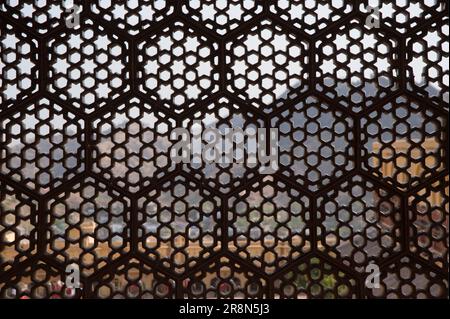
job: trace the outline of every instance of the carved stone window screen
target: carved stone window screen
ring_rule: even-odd
[[[448,2],[443,0],[331,0],[222,0],[218,1],[120,0],[3,0],[0,11],[0,298],[448,298],[449,244],[448,111],[449,95],[449,23]],[[271,175],[261,174],[259,165],[174,163],[170,157],[172,129],[179,127],[190,128],[199,120],[202,127],[279,128],[279,169]],[[371,263],[380,268],[380,287],[373,289],[366,287],[367,268]],[[78,264],[81,288],[66,287],[67,265]]]

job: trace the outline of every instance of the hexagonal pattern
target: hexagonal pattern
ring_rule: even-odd
[[[299,299],[305,299],[309,298],[314,299],[356,298],[356,280],[346,273],[317,257],[313,257],[298,263],[295,267],[274,280],[274,297],[282,299],[288,298]]]
[[[73,299],[80,297],[80,290],[76,290],[65,286],[61,270],[47,264],[41,261],[38,261],[28,265],[24,269],[8,280],[0,283],[0,297],[3,299]]]
[[[170,149],[173,143],[170,139],[170,133],[176,126],[175,121],[161,111],[155,110],[148,104],[141,102],[138,98],[133,98],[128,102],[121,105],[94,121],[95,132],[94,137],[95,145],[93,171],[99,173],[105,178],[112,181],[127,190],[134,192],[149,185],[168,172],[173,171],[175,165],[170,158]]]
[[[374,262],[378,264],[401,250],[401,197],[375,185],[369,181],[365,181],[361,176],[356,175],[340,185],[337,189],[327,192],[317,200],[319,226],[317,230],[318,236],[318,248],[345,265],[360,272],[364,272],[367,265]]]
[[[405,299],[410,298],[422,299],[429,298],[449,299],[448,291],[449,287],[448,279],[427,268],[410,257],[406,256],[389,265],[381,271],[380,280],[380,288],[370,289],[365,289],[369,298],[383,298],[396,299],[401,298]]]
[[[444,0],[178,0],[0,0],[0,298],[81,298],[85,299],[232,298],[448,298],[449,232],[448,124],[449,80],[449,2]],[[80,271],[80,288],[66,287],[66,279],[77,280],[76,265]],[[376,265],[380,271],[381,288],[369,288],[368,282],[376,284]],[[231,305],[241,314],[249,312],[241,304]],[[72,16],[75,4],[79,17]]]
[[[49,59],[50,68],[48,73],[49,81],[48,91],[88,114],[105,105],[111,100],[118,97],[129,89],[128,81],[130,77],[128,66],[129,62],[128,52],[129,44],[115,35],[109,34],[104,27],[89,19],[82,19],[81,27],[77,29],[70,29],[61,33],[48,41]]]
[[[430,261],[440,268],[448,271],[449,261],[449,177],[446,176],[416,192],[416,193],[409,197],[409,210],[408,215],[410,242],[410,250],[425,260]]]
[[[262,12],[262,0],[248,0],[244,1],[236,0],[208,0],[204,1],[196,0],[185,0],[182,8],[183,12],[196,21],[201,23],[208,28],[216,32],[220,35],[225,35],[226,33],[235,29],[242,23],[248,21],[256,15]]]
[[[247,103],[268,113],[281,106],[286,102],[296,97],[307,89],[309,76],[306,67],[309,62],[308,53],[308,43],[276,24],[270,20],[263,20],[246,32],[226,44],[227,56],[227,78],[228,82],[227,89],[231,92],[236,94]]]
[[[371,106],[380,99],[399,88],[398,78],[399,74],[398,61],[398,40],[390,37],[377,28],[371,28],[364,24],[364,20],[353,19],[340,26],[338,31],[331,32],[322,39],[317,42],[317,51],[316,58],[317,66],[315,75],[318,80],[316,90],[354,111],[359,112],[366,108]]]
[[[371,14],[374,10],[368,10],[368,5],[372,8],[378,8],[380,15],[380,22],[390,28],[392,28],[399,32],[404,33],[420,26],[439,12],[443,12],[448,9],[448,2],[444,0],[420,1],[422,0],[396,0],[392,1],[388,0],[366,0],[361,2],[359,8],[361,12]]]
[[[352,118],[347,116],[340,110],[320,101],[313,95],[271,119],[271,126],[279,128],[279,155],[280,173],[312,191],[316,191],[331,182],[335,179],[341,177],[347,172],[354,168],[354,138],[353,129],[354,123]]]
[[[223,256],[208,264],[205,269],[187,277],[183,282],[183,297],[191,299],[241,299],[264,298],[267,293],[266,289],[267,285],[266,281],[253,272],[249,272],[243,266],[238,263],[234,262],[227,257]]]
[[[138,199],[139,241],[138,249],[150,258],[177,273],[182,273],[203,261],[219,249],[220,233],[220,213],[221,199],[206,189],[199,188],[198,184],[181,175],[162,183],[157,190],[152,190],[148,195]]]
[[[0,150],[2,157],[0,168],[1,173],[24,185],[41,193],[46,193],[50,190],[61,185],[68,180],[84,170],[84,160],[85,152],[84,148],[85,136],[84,132],[85,124],[83,120],[79,119],[72,113],[65,110],[59,105],[52,102],[44,97],[38,101],[9,116],[0,119],[0,127],[2,131],[2,136],[0,140]]]
[[[126,262],[121,264],[102,276],[93,282],[93,293],[96,298],[107,299],[105,298],[120,299],[162,299],[173,298],[175,294],[175,284],[174,280],[155,270],[143,262],[136,259],[131,259]]]
[[[270,11],[279,16],[284,20],[292,24],[297,28],[311,35],[321,31],[332,23],[345,16],[352,11],[352,6],[351,1],[345,0],[310,0],[306,1],[300,0],[276,0],[275,3],[270,6]]]
[[[448,16],[441,20],[432,24],[429,28],[419,31],[411,37],[407,39],[407,71],[408,89],[418,95],[427,99],[433,103],[442,107],[448,111],[449,95],[449,20]]]
[[[424,108],[422,103],[416,101],[406,96],[399,96],[379,109],[370,113],[361,120],[362,130],[362,140],[363,146],[362,153],[363,167],[372,174],[402,189],[408,189],[415,186],[445,169],[444,159],[446,155],[444,147],[446,140],[445,128],[447,124],[446,116],[442,115],[431,109]]]
[[[264,127],[264,121],[260,118],[250,112],[246,111],[238,104],[231,102],[227,97],[221,97],[216,101],[201,109],[182,122],[182,127],[187,129],[192,132],[191,140],[195,138],[194,134],[202,134],[203,136],[201,141],[204,149],[208,143],[208,129],[217,129],[221,134],[221,138],[233,141],[233,163],[222,157],[222,163],[208,163],[206,158],[198,158],[199,162],[190,161],[190,163],[183,164],[183,169],[208,185],[217,189],[224,193],[228,193],[234,188],[238,187],[243,184],[246,180],[257,175],[260,165],[257,161],[252,162],[239,151],[240,144],[253,138],[256,143],[257,139],[257,130]],[[197,158],[197,155],[191,155],[192,159]],[[191,153],[196,150],[191,149]]]
[[[228,233],[231,239],[228,245],[228,249],[244,259],[250,262],[267,273],[271,273],[307,252],[311,250],[311,233],[310,224],[311,220],[310,207],[310,200],[294,189],[279,181],[275,181],[272,177],[266,177],[261,181],[254,184],[229,199],[228,206]]]
[[[33,93],[37,92],[39,71],[38,70],[38,45],[37,41],[27,34],[15,28],[9,24],[1,20],[0,25],[0,111],[10,106],[15,102],[22,100],[28,97]]]
[[[74,11],[74,4],[79,7],[79,12],[83,11],[82,10],[81,0],[60,1],[58,0],[42,0],[38,1],[32,0],[5,0],[3,4],[0,5],[0,11],[5,13],[12,17],[30,29],[39,33],[44,34],[60,25],[64,25],[66,19],[70,18],[70,16]]]
[[[78,265],[82,276],[89,276],[99,269],[106,266],[110,261],[114,260],[129,251],[130,221],[130,200],[126,197],[91,177],[88,177],[71,187],[70,191],[63,192],[50,201],[47,206],[48,216],[46,227],[47,244],[45,253],[66,265],[74,263]]]
[[[14,265],[24,260],[36,252],[36,246],[38,217],[37,214],[38,205],[37,201],[31,198],[25,194],[17,191],[7,184],[0,182],[0,238],[2,238],[2,243],[0,246],[0,271],[3,273],[12,269]]]
[[[170,15],[174,11],[174,7],[170,0],[116,0],[95,0],[90,4],[92,12],[102,17],[106,21],[113,24],[131,35],[135,35],[147,29],[163,19],[165,17]]]
[[[139,64],[138,73],[141,90],[149,94],[154,99],[179,114],[218,90],[218,83],[219,76],[217,68],[218,62],[217,50],[218,44],[199,33],[180,20],[160,30],[158,34],[152,35],[138,45],[139,54],[138,58]]]

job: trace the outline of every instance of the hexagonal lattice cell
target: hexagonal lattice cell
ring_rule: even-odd
[[[433,103],[447,109],[448,111],[449,95],[449,19],[448,16],[441,20],[433,23],[430,27],[419,31],[407,39],[407,62],[408,60],[407,71],[408,89],[414,93],[426,98]]]
[[[268,113],[281,106],[286,102],[296,97],[308,88],[307,81],[309,76],[305,68],[308,62],[308,43],[269,20],[263,20],[249,30],[226,44],[228,69],[227,74],[228,85],[227,89],[238,96],[246,102]]]
[[[38,46],[37,40],[33,39],[29,35],[6,23],[2,20],[0,24],[0,111],[9,107],[15,102],[26,98],[38,91],[38,77],[39,73],[37,60]]]
[[[327,185],[333,180],[342,176],[347,172],[354,168],[354,147],[353,120],[337,108],[332,107],[325,103],[321,103],[316,97],[311,96],[271,119],[271,126],[279,128],[279,140],[280,172],[312,191],[316,191],[323,186]]]
[[[358,19],[353,19],[340,26],[338,31],[334,31],[317,42],[317,49],[316,60],[317,64],[316,75],[318,82],[315,89],[357,113],[371,106],[380,99],[399,88],[398,80],[399,76],[398,61],[398,43],[396,39],[391,38],[379,28],[371,28]]]
[[[82,276],[88,276],[129,251],[130,203],[129,199],[106,185],[90,177],[86,177],[68,190],[54,197],[47,205],[48,213],[46,228],[47,245],[46,254],[67,265],[74,263],[78,265]]]
[[[198,298],[203,299],[244,299],[263,298],[267,296],[267,284],[265,280],[261,278],[253,272],[226,257],[223,256],[210,263],[207,267],[192,274],[183,281],[183,294],[184,298],[194,299]]]
[[[153,190],[146,196],[139,199],[138,204],[139,239],[138,250],[144,253],[152,260],[156,261],[166,268],[176,273],[182,273],[200,263],[220,249],[220,237],[221,231],[219,222],[221,215],[220,211],[221,199],[206,189],[199,186],[197,182],[192,181],[181,175],[162,182],[157,189]]]
[[[410,250],[425,260],[430,261],[448,273],[449,265],[449,177],[446,176],[418,191],[409,197],[409,238]]]
[[[90,5],[93,13],[98,15],[108,22],[112,23],[116,26],[132,35],[135,35],[147,29],[163,19],[165,17],[173,13],[174,7],[170,0],[103,0],[94,0]]]
[[[251,149],[253,145],[256,149],[257,138],[257,130],[264,127],[264,121],[252,113],[246,110],[238,104],[231,102],[227,97],[221,97],[214,102],[196,112],[186,119],[182,121],[182,126],[191,132],[191,143],[194,143],[195,133],[201,141],[203,151],[201,155],[200,150],[196,150],[193,145],[191,150],[191,159],[189,163],[183,164],[183,169],[193,175],[204,183],[219,190],[224,194],[241,185],[250,178],[257,176],[260,165],[257,160],[252,162],[248,157],[252,155]],[[215,151],[219,153],[222,152],[221,163],[215,162],[209,164],[206,149],[209,139],[221,138],[224,143],[228,142],[231,144]],[[208,129],[217,129],[221,136],[218,137],[212,133],[208,134]],[[225,156],[232,155],[232,159]],[[256,156],[256,150],[252,153]],[[198,152],[199,154],[192,154],[194,152]]]
[[[0,142],[0,152],[2,159],[0,166],[1,172],[16,181],[22,183],[31,189],[44,193],[62,184],[84,170],[84,160],[85,152],[82,146],[85,140],[84,129],[84,121],[78,118],[72,113],[43,97],[38,101],[29,105],[14,113],[4,117],[0,120],[0,127],[2,131]]]
[[[36,226],[38,221],[37,210],[38,202],[25,194],[16,190],[7,184],[0,182],[0,238],[2,239],[0,247],[0,272],[3,273],[12,269],[14,265],[28,258],[35,252],[36,248],[37,233]]]
[[[296,27],[310,35],[314,34],[321,31],[329,25],[335,22],[352,11],[352,6],[351,1],[345,0],[310,0],[306,1],[302,0],[277,0],[270,7],[271,12],[280,16],[284,20],[292,24]]]
[[[381,270],[380,279],[380,288],[370,289],[366,288],[366,293],[369,298],[386,298],[390,299],[405,298],[423,299],[430,298],[438,298],[449,299],[448,275],[444,276],[433,271],[412,259],[411,257],[405,256],[389,265]]]
[[[83,286],[80,282],[81,289],[74,289],[65,286],[64,281],[65,279],[62,275],[65,271],[48,265],[41,261],[35,261],[32,263],[27,265],[21,270],[16,273],[12,276],[0,282],[0,297],[6,299],[62,299],[60,298],[68,299],[79,298]]]
[[[159,34],[152,35],[138,45],[138,67],[139,89],[150,95],[155,100],[177,113],[181,113],[218,90],[218,82],[219,76],[217,68],[218,64],[218,44],[202,35],[197,31],[183,22],[177,21],[159,31]]]
[[[445,150],[444,145],[447,143],[445,129],[447,125],[447,117],[438,113],[431,108],[406,96],[399,96],[378,110],[372,112],[361,120],[362,144],[362,166],[370,173],[402,189],[408,189],[417,185],[433,175],[445,169]]]
[[[93,293],[95,298],[130,299],[161,299],[174,298],[175,294],[175,281],[154,269],[150,266],[136,259],[129,259],[105,274],[94,280],[93,285]]]
[[[227,248],[240,257],[249,261],[259,268],[270,274],[311,250],[311,230],[309,224],[311,220],[310,209],[310,200],[295,189],[280,181],[275,181],[272,177],[268,176],[261,181],[254,183],[230,198],[228,202],[228,233],[231,238]]]
[[[274,298],[279,299],[291,298],[298,299],[330,299],[353,298],[357,298],[357,284],[355,279],[342,270],[334,267],[328,263],[317,257],[313,257],[298,263],[297,265],[274,280]]]
[[[259,0],[247,0],[243,1],[239,0],[208,0],[204,1],[196,0],[185,0],[182,7],[182,11],[196,21],[201,23],[208,28],[216,32],[220,35],[223,35],[232,30],[236,29],[241,24],[249,20],[256,15],[262,12],[262,5],[263,1]]]
[[[74,12],[81,13],[82,9],[81,0],[38,0],[5,0],[3,4],[0,4],[0,11],[15,19],[23,25],[27,26],[30,30],[35,31],[41,34],[44,34],[60,25],[64,25],[66,20],[72,20]]]
[[[136,191],[151,184],[168,172],[173,170],[176,166],[169,156],[170,148],[173,143],[170,139],[170,133],[176,126],[175,120],[167,115],[136,98],[132,98],[131,100],[117,107],[113,111],[105,113],[100,119],[94,120],[94,140],[96,145],[93,155],[94,160],[93,171],[100,173],[103,177],[132,192]]]
[[[48,72],[49,82],[48,91],[88,114],[105,105],[113,99],[118,97],[129,89],[128,81],[130,76],[128,68],[129,60],[129,44],[115,35],[109,34],[103,26],[89,19],[82,19],[80,27],[61,32],[47,43],[49,51],[49,63],[50,67]]]
[[[356,175],[343,183],[336,190],[331,190],[318,198],[318,220],[320,225],[317,229],[318,248],[345,265],[360,272],[364,272],[367,265],[373,262],[379,264],[385,259],[401,251],[401,226],[402,220],[400,208],[401,204],[401,198],[390,191],[379,187],[368,181],[364,181],[361,176]]]
[[[399,32],[405,33],[421,25],[429,20],[436,13],[448,10],[448,2],[445,0],[429,0],[425,1],[421,0],[365,0],[360,2],[359,9],[360,11],[366,14],[371,14],[374,19],[378,18],[375,14],[374,8],[378,8],[380,25],[382,24]]]

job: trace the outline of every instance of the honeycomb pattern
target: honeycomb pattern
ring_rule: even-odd
[[[246,32],[226,44],[227,56],[227,79],[230,83],[226,86],[230,92],[234,93],[251,105],[262,110],[266,113],[270,113],[276,108],[282,106],[286,101],[294,99],[300,92],[304,92],[308,87],[306,67],[309,61],[308,52],[309,44],[300,38],[284,29],[270,20],[263,20]]]
[[[379,265],[384,260],[399,252],[401,248],[401,213],[400,209],[401,201],[400,196],[393,195],[388,191],[364,180],[361,176],[357,175],[340,185],[338,189],[332,190],[318,198],[318,217],[320,224],[318,231],[319,249],[328,253],[331,257],[335,258],[347,266],[361,272],[365,272],[365,266],[374,262]]]
[[[317,82],[316,89],[335,101],[355,112],[359,112],[372,105],[392,92],[397,90],[399,86],[398,79],[399,74],[398,61],[398,41],[376,28],[369,28],[363,20],[353,19],[341,25],[339,29],[328,34],[323,39],[318,41],[316,59],[317,64],[316,73]]]
[[[189,118],[185,119],[182,123],[182,127],[191,131],[193,140],[195,134],[203,134],[207,135],[208,129],[216,129],[229,141],[234,143],[232,153],[234,160],[232,164],[225,158],[222,159],[222,163],[209,163],[202,157],[198,154],[192,154],[197,149],[191,149],[191,154],[192,161],[183,165],[184,170],[198,178],[211,187],[218,189],[224,193],[229,192],[235,188],[241,186],[247,179],[255,177],[261,166],[255,161],[253,162],[238,151],[238,147],[244,143],[246,139],[253,139],[256,143],[258,129],[264,128],[264,121],[260,118],[252,113],[245,110],[238,104],[231,102],[227,97],[221,97],[216,101],[196,112]],[[201,141],[204,148],[208,144],[203,138]],[[233,134],[233,136],[226,135]]]
[[[405,298],[423,299],[428,298],[449,299],[448,286],[448,277],[442,277],[435,272],[428,269],[422,264],[417,262],[410,257],[406,256],[388,266],[381,270],[380,283],[380,288],[371,289],[367,291],[369,298],[388,298],[390,299]]]
[[[286,299],[286,298],[297,299],[302,299],[311,298],[315,299],[356,298],[356,280],[346,273],[339,269],[337,269],[321,259],[316,257],[312,257],[295,265],[296,266],[274,280],[275,298]]]
[[[222,231],[219,223],[221,215],[220,209],[221,199],[206,189],[199,189],[198,184],[180,175],[161,184],[158,190],[154,190],[138,200],[139,242],[138,249],[152,260],[156,260],[164,266],[173,268],[176,273],[182,273],[206,259],[220,249],[219,237]]]
[[[128,81],[130,77],[127,67],[129,60],[128,54],[129,44],[113,34],[108,34],[105,27],[96,23],[90,19],[83,20],[80,29],[70,29],[61,33],[48,41],[49,59],[50,67],[48,71],[49,85],[48,90],[64,101],[78,108],[88,114],[105,105],[111,100],[118,97],[129,89]]]
[[[37,234],[36,227],[38,223],[37,208],[37,201],[22,193],[15,190],[10,186],[0,181],[0,238],[2,238],[2,245],[0,245],[0,271],[3,273],[12,269],[15,263],[21,262],[29,255],[36,253],[36,244]]]
[[[410,250],[425,260],[431,261],[437,266],[443,269],[448,269],[449,265],[449,178],[446,176],[420,190],[412,196],[409,197],[409,220]]]
[[[440,105],[448,111],[449,94],[449,19],[448,16],[432,24],[428,29],[419,31],[413,36],[407,39],[407,58],[408,64],[407,68],[408,82],[408,89],[416,94],[429,100],[436,105]]]
[[[423,298],[449,298],[449,180],[448,175],[449,31],[448,0],[305,0],[179,0],[5,0],[0,2],[0,298],[20,299],[45,298],[120,299],[193,298],[204,299]],[[380,266],[380,288],[367,288],[368,265]],[[66,286],[68,265],[79,266],[81,287]],[[278,141],[274,147],[269,139],[256,146],[257,132],[276,128]],[[268,172],[260,156],[277,149],[277,168]],[[231,163],[224,155],[211,164],[211,145],[219,152],[231,150]],[[367,6],[379,8],[380,26],[373,25],[373,12]],[[70,20],[74,5],[79,6],[79,22]],[[231,141],[213,144],[231,132]],[[181,140],[180,127],[191,140]],[[189,161],[177,161],[185,154]],[[210,135],[215,127],[220,134]]]
[[[78,12],[82,12],[82,7],[81,0],[66,0],[62,1],[58,0],[42,0],[38,1],[32,0],[5,0],[3,4],[0,5],[0,11],[6,13],[19,22],[28,28],[30,32],[37,32],[40,34],[44,34],[59,26],[64,24],[66,19],[68,19],[73,12],[75,4],[80,8]]]
[[[156,271],[146,264],[136,259],[132,259],[122,263],[111,271],[94,280],[93,289],[93,298],[110,299],[161,299],[174,298],[175,294],[175,282],[162,273]]]
[[[263,269],[267,273],[272,273],[292,260],[311,250],[311,231],[308,226],[311,216],[309,211],[310,199],[281,182],[274,181],[271,177],[267,177],[262,181],[254,184],[230,198],[228,212],[228,233],[230,237],[229,250],[237,253],[240,257],[249,261],[259,268]]]
[[[202,0],[184,0],[183,8],[183,13],[187,14],[194,20],[201,23],[208,28],[216,32],[220,35],[225,35],[226,33],[235,29],[241,24],[248,21],[256,15],[260,14],[263,8],[261,0],[249,0],[245,1],[235,0]]]
[[[86,277],[90,276],[99,269],[107,265],[108,261],[112,261],[129,251],[130,200],[116,191],[109,188],[103,183],[97,181],[91,177],[87,177],[72,187],[70,191],[64,192],[58,195],[47,204],[48,216],[46,226],[46,235],[47,241],[46,254],[51,256],[65,264],[78,264],[82,275]]]
[[[360,8],[361,12],[369,13],[368,6],[372,8],[378,8],[380,15],[380,20],[382,20],[384,25],[401,33],[405,33],[419,26],[434,16],[438,12],[443,12],[448,9],[448,3],[444,0],[433,0],[429,1],[413,0],[403,1],[405,0],[396,0],[392,1],[384,0],[367,0],[361,1]]]
[[[331,24],[337,21],[352,11],[352,6],[351,1],[345,0],[313,0],[309,1],[295,0],[276,0],[274,4],[270,6],[270,11],[272,12],[297,28],[305,32],[309,35],[313,35],[318,32],[321,31]]]
[[[167,16],[173,13],[174,9],[170,0],[118,0],[113,1],[109,0],[96,0],[91,2],[91,9],[93,13],[98,15],[109,23],[114,23],[114,25],[127,32],[131,35],[136,35],[140,32],[145,30],[153,26]]]
[[[31,264],[27,264],[23,271],[17,273],[6,281],[0,283],[0,295],[2,299],[74,299],[80,297],[80,290],[73,289],[65,286],[61,270],[47,264],[41,261],[36,261]]]
[[[160,102],[179,114],[218,90],[218,59],[217,54],[218,44],[197,32],[183,22],[178,21],[163,29],[157,34],[152,36],[138,44],[139,56],[138,54],[139,68],[138,73],[140,82],[139,86],[141,90],[151,95],[153,99]]]
[[[113,111],[107,113],[94,122],[95,131],[94,136],[95,146],[93,171],[99,173],[106,179],[111,180],[119,186],[133,192],[149,185],[153,181],[163,176],[165,172],[174,170],[174,165],[170,159],[169,153],[172,143],[169,135],[172,129],[176,127],[175,121],[160,111],[154,110],[148,103],[143,103],[136,97],[119,106]]]
[[[311,96],[271,119],[271,126],[279,128],[279,160],[281,173],[312,191],[316,191],[354,168],[354,158],[355,154],[353,129],[354,123],[352,118],[347,116],[341,111],[325,103],[321,103],[316,97]]]
[[[186,278],[183,282],[183,294],[185,298],[196,299],[222,299],[263,298],[267,295],[267,282],[254,273],[246,270],[243,266],[238,263],[234,262],[225,256],[221,256],[218,260],[208,265],[207,268]]]
[[[0,20],[0,111],[9,107],[14,103],[30,97],[33,93],[37,92],[39,71],[38,70],[38,45],[37,41],[27,34],[15,28],[10,24]]]
[[[376,176],[401,189],[407,189],[420,183],[445,169],[444,161],[445,155],[444,145],[446,140],[445,128],[447,124],[446,116],[429,109],[424,109],[423,104],[405,96],[399,96],[378,110],[372,112],[361,120],[364,149],[363,150],[363,167]]]
[[[65,110],[60,106],[43,97],[38,101],[27,106],[20,111],[0,120],[0,127],[3,133],[0,142],[0,149],[3,160],[0,166],[1,173],[8,175],[14,180],[41,193],[46,193],[51,189],[57,187],[84,170],[84,164],[83,159],[85,155],[83,147],[85,139],[85,123],[74,114]]]

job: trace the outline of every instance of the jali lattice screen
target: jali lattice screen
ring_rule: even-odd
[[[449,90],[449,23],[448,2],[443,0],[330,0],[222,0],[218,1],[120,0],[1,0],[0,11],[0,296],[9,298],[448,298],[449,240],[448,116]],[[175,142],[169,137],[175,128],[190,128],[198,122],[203,127],[278,128],[278,171],[262,175],[259,164],[236,163],[175,163],[170,154]],[[365,283],[369,264],[380,269],[380,288],[369,289]],[[79,266],[80,289],[66,286],[67,266]]]

